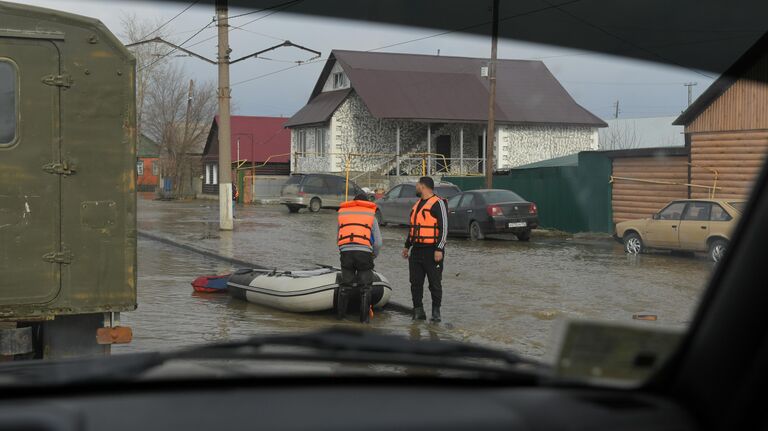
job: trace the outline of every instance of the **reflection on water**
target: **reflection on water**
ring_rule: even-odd
[[[704,259],[656,254],[627,256],[618,244],[601,240],[577,240],[534,237],[530,243],[502,240],[472,242],[460,239],[449,240],[444,277],[444,323],[434,325],[424,322],[412,323],[408,316],[392,312],[378,312],[369,328],[418,338],[464,340],[511,348],[528,355],[542,356],[554,321],[562,316],[630,321],[633,313],[646,312],[658,315],[658,325],[685,325],[713,267]],[[338,325],[359,327],[353,317],[339,323],[329,314],[300,315],[278,311],[232,299],[225,294],[194,294],[189,283],[199,275],[231,272],[231,266],[149,240],[139,240],[139,307],[135,312],[123,314],[122,322],[134,328],[134,340],[131,345],[115,347],[114,352],[157,350],[266,333],[305,331]],[[290,214],[281,206],[238,207],[235,232],[218,232],[216,202],[168,202],[140,201],[139,229],[179,239],[208,250],[268,266],[298,268],[320,263],[339,265],[335,239],[335,212],[326,209],[317,214]],[[406,232],[403,227],[382,228],[385,247],[375,266],[394,284],[393,300],[403,304],[411,304],[406,261],[399,256]],[[428,314],[430,300],[425,291]]]

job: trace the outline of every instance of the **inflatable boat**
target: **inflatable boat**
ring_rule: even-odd
[[[249,269],[239,270],[230,276],[228,283],[229,292],[233,297],[245,300],[249,302],[292,312],[315,312],[334,309],[337,301],[336,297],[339,284],[340,270],[332,267],[321,267],[321,268],[293,271],[283,271],[272,269]],[[387,304],[391,295],[391,288],[386,278],[375,272],[371,295],[371,302],[375,308],[379,308]],[[356,313],[359,307],[359,295],[353,290],[348,307],[348,313]]]
[[[196,292],[211,293],[217,293],[226,292],[227,288],[227,281],[230,275],[215,275],[201,276],[195,279],[191,284]]]

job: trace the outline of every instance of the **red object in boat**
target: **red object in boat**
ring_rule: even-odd
[[[197,278],[191,283],[195,291],[200,292],[211,293],[226,292],[229,275],[209,275],[207,276],[201,276]]]

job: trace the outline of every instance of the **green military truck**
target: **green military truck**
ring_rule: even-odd
[[[136,163],[135,60],[118,39],[98,20],[46,9],[0,2],[0,355],[6,358],[19,354],[46,358],[109,353],[111,343],[130,341],[130,329],[119,326],[119,313],[136,308],[136,218],[135,169]]]

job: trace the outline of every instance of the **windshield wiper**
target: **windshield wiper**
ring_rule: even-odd
[[[546,366],[513,353],[455,341],[413,340],[400,336],[360,330],[334,328],[305,334],[256,336],[240,340],[194,347],[166,353],[147,353],[118,355],[108,358],[73,359],[58,361],[26,361],[0,365],[0,385],[65,385],[69,384],[136,380],[148,371],[174,361],[195,360],[274,360],[312,363],[321,362],[353,364],[375,364],[420,367],[467,372],[475,376],[512,379],[519,383],[535,383],[546,371]]]

